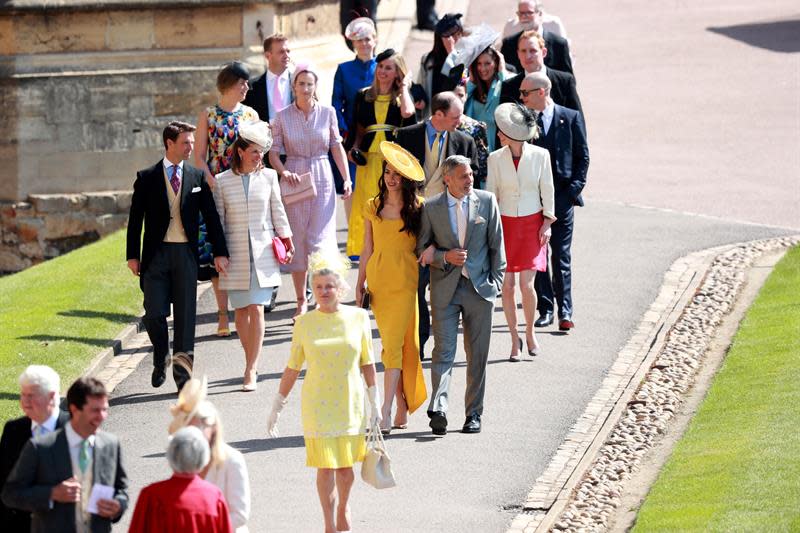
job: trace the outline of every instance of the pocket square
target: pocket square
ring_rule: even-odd
[[[197,186],[192,188],[191,193],[194,193],[202,191],[200,186]]]
[[[481,224],[486,223],[486,221],[482,216],[478,215],[475,219],[475,224]]]

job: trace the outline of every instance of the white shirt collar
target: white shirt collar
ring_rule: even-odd
[[[31,428],[32,434],[36,428],[41,425],[43,427],[49,432],[53,432],[55,429],[59,414],[59,410],[56,408],[51,416],[42,423],[40,424],[32,420],[31,421]]]
[[[65,431],[69,447],[71,448],[78,447],[84,439],[74,430],[71,423],[67,423],[65,426]],[[96,435],[92,434],[87,438],[90,448],[94,448]]]
[[[166,156],[163,159],[162,163],[163,163],[165,169],[168,169],[176,164],[176,163],[171,162]],[[183,171],[183,167],[184,161],[179,161],[177,165],[179,169],[179,174],[182,175]]]
[[[465,200],[470,196],[468,195],[465,196],[460,199],[457,198],[450,193],[449,189],[445,188],[446,193],[448,201],[448,206],[451,207]]]
[[[268,69],[266,70],[267,76],[267,80],[272,81],[276,79],[276,78],[282,81],[284,80],[288,80],[290,72],[288,67],[279,75],[277,75]]]
[[[547,120],[548,121],[552,120],[554,112],[554,103],[552,99],[548,98],[546,106],[542,112],[543,116],[543,120]]]

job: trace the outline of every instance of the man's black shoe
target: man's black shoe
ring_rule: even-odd
[[[156,366],[153,370],[151,377],[151,385],[156,388],[162,386],[166,380],[166,366],[162,366],[160,367]]]
[[[576,326],[572,320],[570,315],[565,315],[559,318],[559,330],[564,331],[568,331]]]
[[[467,417],[462,429],[462,433],[480,433],[481,429],[481,418],[479,414],[472,414]]]
[[[446,417],[444,413],[440,411],[437,411],[430,414],[431,419],[429,425],[431,427],[433,435],[445,435],[447,432],[447,421]]]
[[[542,314],[541,313],[538,319],[534,322],[535,327],[546,327],[552,325],[554,320],[553,313],[551,312],[546,312]]]

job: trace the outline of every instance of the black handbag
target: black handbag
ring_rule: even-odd
[[[370,295],[369,290],[365,290],[361,298],[360,307],[363,309],[368,310],[370,307]]]

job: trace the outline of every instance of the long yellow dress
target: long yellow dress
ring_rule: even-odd
[[[369,314],[364,310],[356,307],[340,305],[338,311],[331,313],[315,310],[297,318],[294,328],[290,357],[287,366],[299,372],[306,363],[307,368],[302,390],[301,411],[308,466],[318,468],[345,468],[363,460],[366,449],[365,430],[367,420],[364,403],[364,388],[360,367],[374,362]]]
[[[366,266],[367,287],[370,293],[370,304],[381,336],[382,350],[381,359],[385,368],[398,368],[402,370],[402,380],[404,395],[411,413],[426,401],[427,395],[419,353],[417,292],[418,278],[418,266],[415,252],[416,238],[405,231],[399,232],[403,225],[402,219],[377,218],[377,201],[374,197],[364,205],[363,216],[372,224],[373,242],[373,252]]]
[[[356,172],[356,183],[352,201],[352,206],[363,206],[365,202],[379,193],[378,181],[382,173],[383,158],[379,148],[382,141],[387,140],[384,131],[377,131],[366,154],[367,162],[366,166],[358,166]],[[348,226],[347,256],[359,256],[363,247],[364,231],[363,215],[360,208],[351,210]],[[376,123],[381,124],[385,123],[390,105],[391,95],[378,95],[374,103]]]

